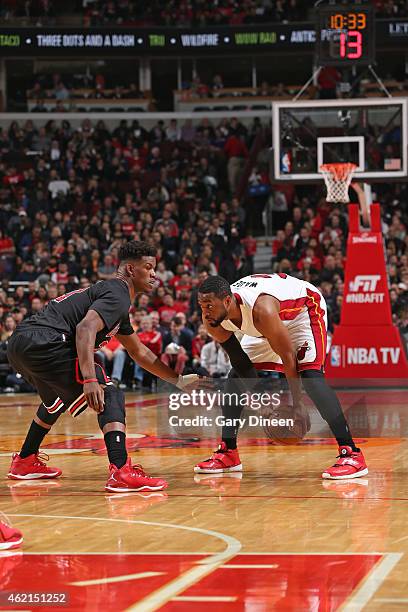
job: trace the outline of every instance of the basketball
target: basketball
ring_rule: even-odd
[[[262,413],[263,418],[262,425],[266,436],[270,439],[272,444],[277,445],[296,445],[300,443],[310,428],[310,421],[307,414],[294,413],[293,406],[279,406],[275,408],[268,408]],[[288,424],[279,424],[282,420],[286,420]],[[274,424],[276,420],[278,424]]]

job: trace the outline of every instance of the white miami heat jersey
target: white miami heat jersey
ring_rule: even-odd
[[[242,317],[242,324],[240,329],[227,319],[221,323],[223,328],[230,331],[239,331],[249,336],[262,337],[261,333],[254,326],[252,314],[256,300],[262,294],[272,295],[280,302],[280,318],[285,325],[290,325],[298,316],[312,308],[316,307],[316,311],[320,310],[321,295],[317,288],[307,282],[285,274],[255,274],[241,279],[231,285],[231,290],[240,306]]]

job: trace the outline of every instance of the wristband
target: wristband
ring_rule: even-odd
[[[83,380],[83,384],[95,382],[98,382],[98,379],[96,378],[88,378],[90,379],[85,379]]]

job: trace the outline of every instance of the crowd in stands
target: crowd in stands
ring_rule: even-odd
[[[190,120],[180,126],[174,118],[167,125],[160,121],[149,131],[137,121],[127,123],[124,119],[111,131],[101,120],[96,123],[86,120],[74,128],[66,119],[60,123],[50,120],[45,127],[38,127],[30,120],[21,125],[14,121],[0,132],[0,387],[27,389],[27,385],[16,372],[9,372],[6,359],[6,341],[20,321],[40,309],[53,298],[115,274],[119,246],[127,239],[149,240],[158,249],[157,288],[152,295],[138,295],[131,314],[131,322],[143,342],[164,361],[181,372],[196,371],[224,377],[230,366],[222,349],[208,338],[201,323],[197,299],[197,286],[209,274],[219,273],[231,282],[253,272],[256,241],[250,233],[255,200],[267,192],[287,205],[276,214],[271,266],[262,272],[286,272],[306,279],[320,286],[328,302],[331,328],[338,322],[343,292],[344,262],[347,227],[345,210],[329,207],[316,188],[270,185],[267,174],[261,166],[252,171],[249,190],[241,202],[235,195],[244,161],[256,136],[263,128],[258,119],[248,128],[236,119],[224,120],[215,125],[205,118],[195,127]],[[408,335],[408,212],[401,205],[408,197],[406,185],[384,185],[377,195],[382,204],[394,320]],[[118,385],[149,388],[155,382],[129,359],[117,341],[113,339],[98,355]]]
[[[0,4],[0,18],[5,22],[11,22],[14,20],[20,20],[25,23],[38,26],[50,26],[54,25],[56,12],[53,0],[3,0]]]
[[[213,98],[233,97],[242,96],[246,97],[253,96],[259,96],[271,98],[287,98],[294,94],[282,82],[272,86],[265,79],[260,83],[259,87],[253,88],[247,88],[236,87],[231,83],[225,84],[223,76],[217,73],[213,77],[209,82],[204,82],[197,73],[190,81],[184,81],[182,85],[183,93],[182,100]],[[300,85],[296,88],[300,89]]]
[[[56,73],[50,74],[36,74],[25,94],[25,101],[32,104],[27,106],[31,112],[47,112],[50,108],[50,102],[56,105],[50,109],[55,112],[61,112],[78,111],[78,107],[89,102],[106,100],[108,108],[110,101],[118,102],[122,101],[124,106],[135,101],[139,104],[141,100],[149,100],[149,110],[154,110],[155,101],[152,97],[150,92],[142,92],[134,82],[124,83],[117,85],[118,79],[114,83],[101,72],[86,78],[86,86],[78,85],[70,75]],[[245,99],[253,97],[263,97],[267,99],[290,99],[300,90],[301,84],[288,86],[282,83],[271,85],[265,79],[255,88],[234,86],[233,82],[225,83],[222,75],[217,73],[206,82],[197,74],[190,79],[183,81],[180,96],[182,102],[200,100],[229,98],[238,103]],[[319,91],[323,89],[319,84],[319,88],[314,88],[314,92],[308,91],[308,98],[319,98]],[[326,97],[336,97],[336,82],[334,88],[334,94]],[[17,93],[14,102],[19,102]],[[328,84],[333,85],[331,79]]]
[[[66,1],[62,7],[63,13],[70,16],[78,12],[82,13],[82,21],[84,26],[96,27],[109,25],[130,26],[170,26],[189,27],[270,23],[313,20],[313,4],[305,0],[246,0],[216,0],[212,2],[205,0],[153,0],[147,3],[130,0],[72,0],[72,2]],[[52,0],[4,0],[0,7],[0,17],[6,22],[21,21],[38,26],[55,24],[56,8]],[[403,18],[408,16],[408,8],[405,0],[372,0],[378,18]]]
[[[408,6],[405,0],[372,0],[376,10],[376,16],[379,18],[389,19],[397,17],[404,18],[408,17]]]
[[[216,0],[212,2],[205,0],[154,0],[146,5],[128,0],[113,0],[106,2],[99,0],[83,0],[84,12],[84,25],[99,26],[108,24],[180,26],[187,27],[217,25],[262,24],[266,22],[290,22],[311,20],[313,3],[303,0],[279,0],[275,2],[271,0]],[[383,18],[404,17],[408,12],[405,0],[373,0],[378,16]]]
[[[41,99],[52,98],[63,101],[69,100],[72,96],[89,97],[97,99],[118,99],[141,98],[145,96],[134,83],[118,85],[115,78],[115,84],[107,85],[107,78],[104,74],[99,73],[92,77],[92,81],[86,89],[86,93],[80,88],[77,94],[77,89],[72,83],[69,75],[62,76],[58,73],[51,74],[40,74],[35,76],[33,87],[26,92],[29,99]]]
[[[99,26],[108,24],[177,26],[188,27],[207,26],[235,24],[252,24],[269,22],[294,21],[304,20],[307,16],[307,11],[310,5],[306,0],[281,0],[274,2],[267,0],[245,0],[241,3],[237,0],[216,0],[212,2],[205,0],[154,0],[147,4],[131,2],[127,0],[112,0],[108,2],[97,0],[93,2],[84,0],[84,25]]]
[[[31,108],[31,112],[46,112],[50,101],[55,102],[54,112],[64,112],[75,110],[77,106],[89,100],[123,101],[124,104],[132,100],[140,100],[147,97],[145,93],[141,91],[134,82],[118,84],[118,78],[112,84],[104,74],[98,73],[86,79],[86,87],[76,85],[72,76],[66,74],[36,74],[31,85],[26,92],[27,101],[35,101],[35,105]]]

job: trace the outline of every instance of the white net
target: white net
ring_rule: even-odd
[[[324,164],[319,167],[323,175],[327,189],[327,195],[326,200],[330,203],[348,203],[349,201],[348,191],[353,175],[353,174],[357,167],[354,163],[337,163],[335,164]]]

